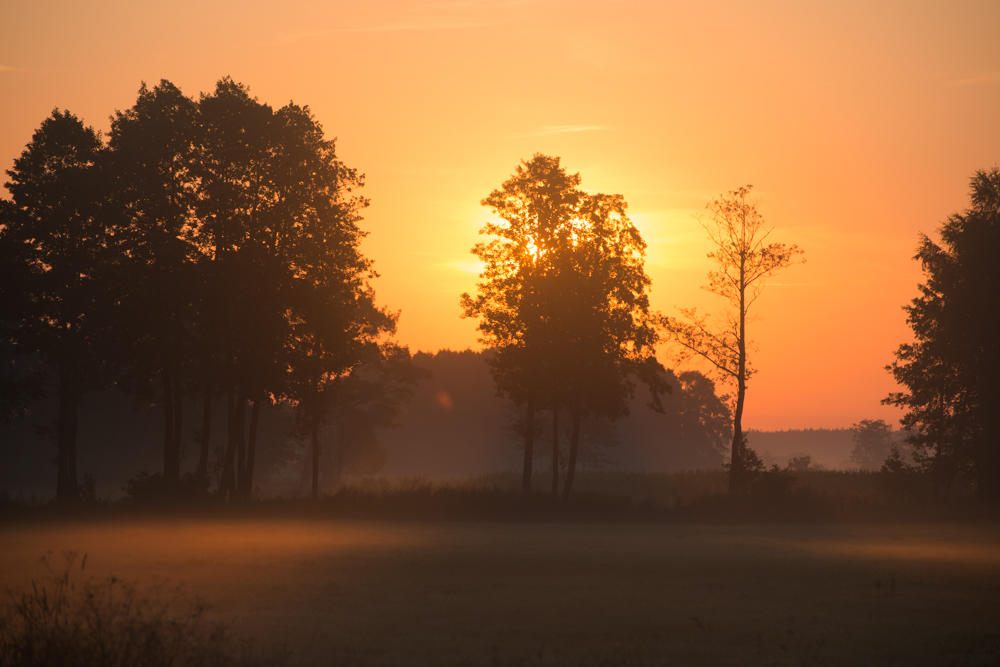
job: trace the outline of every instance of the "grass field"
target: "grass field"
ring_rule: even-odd
[[[42,573],[39,556],[70,550],[88,554],[86,573],[97,578],[109,575],[166,590],[175,585],[206,602],[209,617],[227,623],[234,634],[267,645],[286,643],[295,661],[303,664],[526,665],[987,664],[1000,663],[1000,531],[996,524],[932,525],[639,525],[475,523],[410,523],[247,519],[133,521],[118,519],[84,524],[58,521],[0,526],[0,586],[16,590]]]

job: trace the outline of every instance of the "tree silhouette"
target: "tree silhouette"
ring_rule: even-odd
[[[99,332],[108,307],[102,302],[109,291],[103,271],[107,263],[106,232],[97,209],[101,194],[96,165],[103,148],[100,135],[69,112],[56,110],[45,119],[20,157],[15,160],[13,169],[6,172],[11,180],[5,184],[13,199],[0,207],[0,262],[4,267],[4,278],[16,278],[16,282],[4,282],[4,293],[11,289],[20,291],[20,298],[3,300],[18,310],[5,313],[6,335],[20,354],[35,355],[57,373],[58,413],[56,428],[57,499],[62,502],[74,499],[78,493],[76,458],[77,412],[82,395],[101,381],[103,369]]]
[[[694,463],[693,468],[706,469],[717,466],[731,440],[732,428],[732,414],[726,403],[728,396],[717,396],[714,382],[707,376],[697,371],[688,370],[679,374],[678,379],[681,387],[679,413],[680,439],[688,444],[688,448]]]
[[[477,243],[471,251],[485,264],[475,299],[465,292],[461,299],[464,317],[479,317],[480,342],[495,351],[489,361],[498,393],[527,406],[522,491],[530,491],[532,469],[535,410],[546,400],[545,379],[550,370],[545,368],[544,340],[552,325],[545,318],[543,295],[539,293],[538,282],[544,278],[561,238],[566,239],[581,196],[579,174],[568,175],[559,164],[559,158],[536,154],[533,158],[518,165],[513,176],[480,202],[492,210],[503,222],[488,222],[479,233],[497,237],[487,243]],[[559,416],[556,408],[553,412],[555,422]]]
[[[647,290],[652,283],[644,271],[645,244],[637,229],[626,216],[626,203],[621,195],[587,194],[582,197],[572,233],[554,259],[556,274],[566,286],[558,298],[549,301],[554,320],[563,320],[563,329],[558,337],[550,338],[556,343],[551,353],[564,379],[565,401],[571,412],[570,448],[563,495],[571,493],[577,460],[581,418],[590,415],[612,419],[629,415],[627,400],[633,396],[637,378],[645,383],[652,392],[654,409],[661,411],[659,394],[671,392],[664,370],[655,359],[655,346],[658,341],[654,314],[650,311]]]
[[[390,351],[379,346],[378,339],[395,331],[397,316],[375,307],[372,293],[365,280],[339,284],[335,283],[316,290],[312,297],[313,307],[295,322],[295,338],[289,381],[284,398],[296,406],[300,430],[308,435],[311,461],[311,493],[313,500],[318,500],[321,447],[321,428],[335,416],[338,408],[347,413],[357,406],[361,391],[356,373],[363,363],[379,364]],[[360,292],[352,291],[363,287]]]
[[[707,255],[716,262],[718,269],[708,272],[709,282],[704,288],[726,300],[730,306],[717,325],[693,309],[680,309],[686,320],[670,317],[663,318],[662,323],[669,339],[675,344],[679,362],[698,357],[708,362],[722,381],[736,384],[737,391],[733,422],[733,435],[729,483],[732,490],[746,483],[744,459],[748,456],[742,424],[747,384],[755,371],[749,364],[747,330],[751,308],[762,292],[766,279],[792,264],[802,252],[797,246],[766,242],[772,230],[764,228],[764,220],[748,197],[752,186],[748,185],[720,196],[707,204],[710,217],[699,220],[717,249]]]
[[[851,436],[854,446],[850,454],[850,459],[862,469],[869,470],[878,470],[888,456],[895,440],[892,427],[883,420],[873,420],[865,419],[858,423],[853,424],[851,428]]]
[[[538,154],[517,166],[514,175],[482,201],[504,222],[487,224],[479,233],[498,237],[471,249],[485,264],[476,297],[462,294],[463,317],[479,317],[480,341],[493,350],[488,362],[499,394],[526,406],[522,491],[530,491],[536,408],[550,409],[552,420],[552,495],[559,491],[559,412],[568,406],[572,419],[570,457],[566,493],[571,489],[576,460],[580,421],[587,413],[613,417],[628,413],[623,400],[633,392],[636,373],[654,389],[654,394],[667,390],[652,350],[658,336],[651,322],[646,291],[650,282],[643,269],[644,242],[625,214],[626,203],[620,195],[589,194],[579,189],[580,174],[568,175],[557,158]]]
[[[199,240],[209,261],[208,276],[217,286],[210,311],[220,349],[221,369],[220,382],[227,399],[228,442],[220,491],[225,495],[250,498],[255,461],[256,425],[262,404],[279,397],[294,396],[303,386],[300,378],[294,379],[295,364],[318,365],[314,382],[320,382],[326,372],[345,372],[356,364],[352,336],[370,336],[355,320],[357,313],[375,311],[367,280],[375,274],[357,249],[363,234],[357,227],[358,213],[368,202],[349,194],[363,179],[337,159],[334,147],[307,108],[290,104],[276,111],[250,97],[247,88],[229,79],[222,79],[212,95],[203,95],[199,103],[201,125],[196,149],[195,172],[200,180],[199,214],[201,221]],[[383,313],[374,327],[380,332],[392,329],[392,318]],[[308,353],[303,353],[304,340],[321,341]],[[245,431],[247,406],[250,410],[249,434]]]
[[[109,182],[112,206],[107,208],[116,228],[113,241],[118,267],[120,322],[120,384],[132,393],[152,396],[154,377],[159,379],[164,416],[163,477],[168,486],[180,483],[180,457],[183,421],[184,379],[192,373],[189,360],[199,357],[194,344],[197,295],[201,288],[196,262],[200,257],[194,239],[199,227],[195,214],[197,183],[192,172],[193,146],[198,121],[196,104],[167,80],[150,90],[144,83],[132,108],[114,115],[109,138],[108,164],[104,176]]]
[[[905,308],[916,342],[899,346],[895,362],[886,367],[908,391],[891,393],[883,402],[908,409],[900,423],[912,430],[907,440],[915,447],[915,458],[933,473],[935,484],[947,494],[958,476],[970,475],[983,497],[1000,498],[1000,415],[995,407],[1000,403],[1000,387],[995,380],[1000,372],[1000,303],[1000,266],[996,261],[996,248],[1000,246],[1000,168],[976,171],[971,180],[971,206],[962,213],[950,216],[940,230],[941,245],[921,234],[915,258],[921,262],[926,278],[919,295]]]
[[[309,437],[312,457],[312,496],[318,498],[320,470],[325,470],[338,480],[346,473],[375,474],[385,464],[386,454],[379,445],[376,428],[392,428],[404,402],[412,396],[415,386],[430,373],[414,364],[407,347],[390,342],[367,346],[362,361],[348,372],[330,380],[325,389],[326,396],[331,398],[319,420],[319,430],[315,432],[316,422],[309,411],[300,411],[300,432]],[[324,450],[327,455],[325,465],[320,466],[319,457]]]
[[[206,324],[218,346],[219,369],[218,384],[227,401],[227,445],[219,493],[229,497],[249,497],[248,472],[252,475],[254,435],[256,401],[263,400],[263,378],[269,365],[281,363],[281,350],[265,343],[279,336],[273,329],[280,328],[274,308],[274,292],[284,287],[259,246],[274,199],[269,163],[274,153],[271,108],[251,97],[245,87],[226,77],[218,82],[212,94],[203,94],[198,103],[199,123],[193,170],[199,182],[198,214],[200,221],[198,239],[209,262],[205,276],[216,287],[208,296]],[[246,430],[247,401],[251,401],[251,433],[248,441]]]
[[[38,384],[40,366],[55,369],[59,384],[58,457],[60,501],[76,496],[75,443],[76,413],[82,392],[113,375],[118,386],[144,401],[164,405],[164,488],[176,492],[180,478],[184,399],[199,392],[204,400],[197,478],[206,485],[212,405],[216,395],[226,396],[227,442],[219,492],[224,497],[248,500],[252,493],[260,410],[277,400],[294,402],[318,424],[338,408],[335,389],[348,386],[357,423],[386,425],[406,393],[408,350],[383,340],[394,329],[398,315],[375,306],[370,280],[377,275],[361,252],[360,212],[368,201],[352,193],[364,184],[362,175],[344,165],[308,108],[290,103],[276,111],[251,96],[247,88],[227,77],[196,102],[166,80],[150,89],[143,83],[134,106],[113,116],[109,146],[71,114],[56,111],[42,125],[9,175],[12,200],[0,200],[0,348],[12,347],[24,360],[0,366],[0,419],[24,412]],[[353,373],[367,360],[378,380]]]

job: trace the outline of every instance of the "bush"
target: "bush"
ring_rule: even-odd
[[[113,577],[83,579],[86,554],[77,569],[75,554],[68,552],[64,569],[57,574],[43,558],[49,575],[19,592],[7,591],[8,601],[0,611],[0,667],[118,667],[215,666],[273,664],[252,652],[249,646],[236,646],[230,639],[224,626],[207,622],[201,604],[183,602],[177,593],[165,602],[156,595],[143,597],[136,588]]]
[[[925,495],[922,488],[924,480],[920,470],[907,462],[896,445],[892,445],[889,454],[878,473],[879,485],[884,494],[894,499],[902,501],[911,501],[919,499]]]
[[[128,479],[122,489],[129,501],[137,505],[148,506],[197,505],[211,501],[213,497],[208,490],[206,481],[193,473],[186,474],[181,477],[179,484],[172,485],[167,482],[160,473],[149,473],[141,470],[135,477]]]

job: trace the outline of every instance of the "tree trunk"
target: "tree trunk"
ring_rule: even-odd
[[[76,446],[78,431],[78,409],[80,398],[78,389],[74,378],[73,399],[70,405],[70,419],[68,433],[69,437],[68,456],[68,469],[69,479],[72,486],[74,498],[79,497],[77,461],[77,450]]]
[[[200,445],[199,460],[197,472],[199,483],[203,489],[207,486],[207,469],[209,454],[212,411],[212,386],[210,381],[206,379],[204,390],[203,417],[202,430],[200,436]]]
[[[57,472],[57,502],[67,502],[76,499],[78,495],[78,485],[75,460],[76,418],[76,404],[78,400],[74,373],[70,364],[62,363],[58,367],[59,376],[57,432],[57,454],[56,458]]]
[[[534,424],[534,403],[533,398],[529,397],[526,408],[524,460],[523,466],[522,493],[526,494],[530,494],[531,489],[533,454]]]
[[[319,460],[320,456],[319,447],[319,423],[318,419],[314,419],[312,423],[311,434],[312,480],[312,486],[311,497],[314,502],[318,501],[319,491]]]
[[[236,480],[234,466],[236,452],[235,427],[235,406],[231,386],[227,393],[227,447],[225,461],[219,489],[220,496],[224,499],[233,497],[236,489]]]
[[[165,363],[162,372],[162,386],[164,405],[163,478],[168,487],[176,486],[179,481],[179,460],[175,453],[174,445],[175,441],[174,432],[175,415],[174,402],[173,380],[170,364]]]
[[[166,417],[164,421],[169,421],[165,430],[164,477],[169,486],[179,486],[180,478],[180,454],[183,426],[183,394],[179,353],[181,333],[180,323],[175,315],[172,323],[174,332],[173,341],[167,345],[166,350],[168,357],[165,367],[164,388]]]
[[[558,496],[559,462],[558,435],[558,415],[559,409],[555,405],[552,410],[553,425],[552,446],[552,481],[551,494],[554,498]]]
[[[246,480],[243,496],[243,501],[248,502],[252,499],[253,479],[255,460],[256,439],[261,403],[260,398],[253,398],[252,405],[248,441],[247,447],[246,468],[245,476]]]
[[[746,388],[746,338],[745,267],[741,262],[740,273],[740,299],[738,351],[737,405],[734,415],[734,431],[732,447],[729,481],[730,490],[740,489],[746,482],[746,472],[744,458],[744,438],[742,428],[742,419],[744,407]]]
[[[744,437],[742,427],[742,420],[745,392],[745,382],[740,378],[738,385],[737,405],[734,415],[734,434],[732,443],[729,485],[731,491],[740,488],[746,483],[746,472],[744,462]]]
[[[574,480],[575,474],[575,468],[577,459],[581,417],[581,411],[578,403],[574,408],[572,418],[571,439],[567,474],[563,492],[564,498],[570,494]]]
[[[172,455],[175,468],[176,479],[178,484],[180,479],[181,455],[181,445],[183,430],[183,390],[181,380],[180,364],[175,362],[173,374],[173,386],[174,394],[173,405],[174,409],[173,420],[173,430]]]
[[[995,425],[983,430],[982,436],[979,440],[980,444],[978,460],[982,461],[982,465],[977,465],[977,494],[986,499],[994,501],[1000,499],[1000,432]]]
[[[241,497],[245,494],[246,460],[246,409],[247,397],[242,385],[237,392],[237,401],[234,416],[234,440],[236,444],[236,455],[237,459],[236,472],[236,499]]]

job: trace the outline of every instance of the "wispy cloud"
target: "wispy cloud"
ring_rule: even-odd
[[[339,34],[358,33],[383,33],[407,31],[452,30],[473,28],[485,26],[487,22],[473,21],[444,21],[413,21],[390,23],[367,26],[336,28],[290,34],[284,34],[264,43],[268,46],[281,46],[304,40]]]
[[[584,125],[564,125],[544,126],[536,130],[516,135],[519,136],[539,136],[557,134],[563,134],[596,131],[600,131],[608,129],[607,127],[598,125]]]
[[[389,20],[372,17],[356,20],[353,25],[346,25],[289,33],[281,33],[264,43],[269,46],[287,45],[295,42],[339,34],[360,33],[383,33],[423,31],[444,31],[481,28],[499,24],[509,20],[511,11],[517,12],[533,0],[459,0],[431,3],[421,6],[414,6]]]
[[[996,83],[1000,83],[1000,72],[993,72],[977,76],[960,79],[952,81],[950,85],[958,87]]]
[[[15,68],[3,65],[0,65],[0,71],[11,71],[15,70]]]
[[[484,270],[484,264],[479,261],[473,260],[471,261],[455,261],[442,263],[437,265],[438,266],[465,273],[469,273],[478,275]]]

